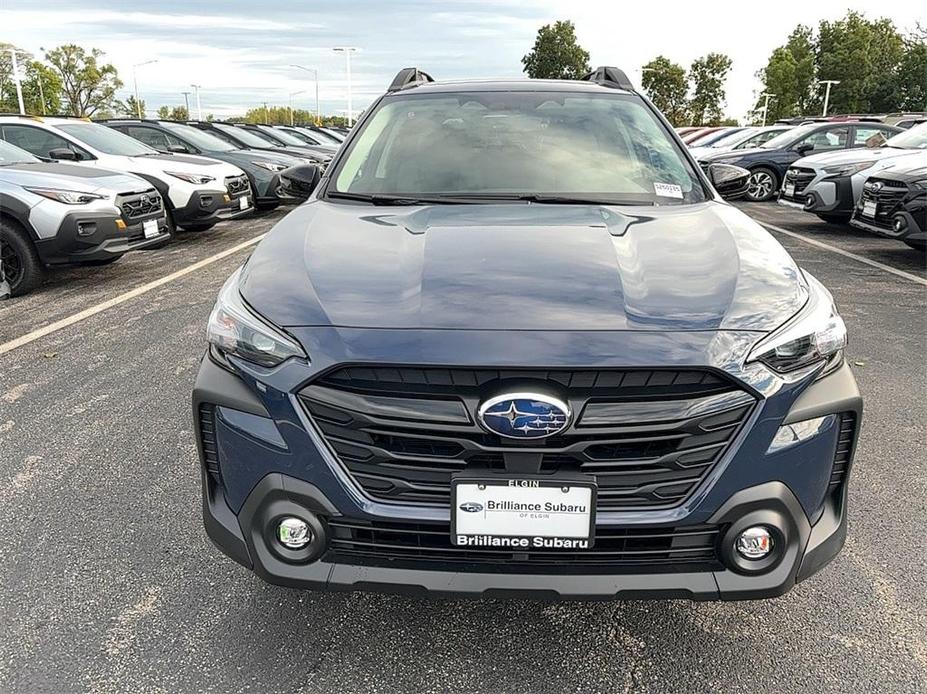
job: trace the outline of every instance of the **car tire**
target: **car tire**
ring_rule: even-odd
[[[838,225],[844,225],[848,223],[851,218],[851,214],[838,214],[816,213],[819,218],[826,223]]]
[[[0,256],[2,260],[4,276],[10,288],[11,296],[21,296],[31,291],[40,285],[44,276],[44,266],[28,233],[20,226],[14,222],[4,219],[0,219]]]
[[[196,223],[186,224],[181,227],[184,231],[193,232],[201,232],[206,231],[210,229],[216,225],[215,221],[210,223]]]
[[[758,167],[751,170],[751,174],[747,186],[747,191],[745,195],[745,199],[752,202],[764,202],[770,200],[777,194],[779,187],[779,181],[778,176],[775,171],[767,167]]]

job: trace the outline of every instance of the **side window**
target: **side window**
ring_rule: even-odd
[[[167,151],[170,143],[166,135],[158,130],[151,128],[139,126],[129,126],[125,128],[125,133],[131,137],[138,140],[151,147],[160,151]]]
[[[853,143],[853,147],[878,147],[888,139],[884,130],[877,127],[866,127],[856,126]]]
[[[51,150],[65,148],[79,153],[79,149],[63,138],[54,133],[37,127],[22,125],[3,125],[2,130],[4,140],[29,152],[38,157],[47,159]]]
[[[839,127],[816,132],[810,135],[801,143],[811,145],[814,152],[819,152],[845,148],[848,137],[849,131],[848,127]]]

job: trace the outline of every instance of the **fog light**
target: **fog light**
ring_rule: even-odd
[[[762,559],[769,555],[773,548],[773,539],[769,530],[762,526],[752,526],[740,533],[735,542],[735,549],[743,558],[754,561]]]
[[[893,227],[895,231],[903,231],[906,226],[906,220],[901,216],[897,216],[894,221]]]
[[[281,544],[289,549],[298,550],[307,546],[313,540],[313,533],[308,523],[298,517],[288,516],[279,521],[277,529],[277,539]]]

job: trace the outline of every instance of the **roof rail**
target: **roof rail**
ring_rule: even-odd
[[[427,83],[434,82],[434,79],[428,74],[414,67],[401,69],[394,78],[387,91],[393,92]]]
[[[584,81],[590,81],[600,85],[613,88],[616,87],[629,91],[634,92],[635,90],[633,85],[624,72],[619,68],[608,66],[600,66],[593,71],[585,75],[582,79]]]

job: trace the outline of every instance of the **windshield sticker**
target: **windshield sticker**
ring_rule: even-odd
[[[655,194],[659,196],[683,199],[683,192],[681,187],[677,185],[655,182],[654,187]]]

